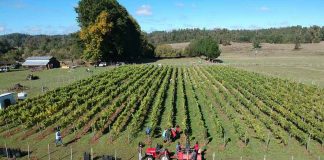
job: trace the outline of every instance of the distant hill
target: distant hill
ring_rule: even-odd
[[[189,42],[195,39],[202,37],[210,36],[215,39],[221,44],[228,45],[232,42],[251,42],[257,39],[263,43],[294,43],[295,39],[299,38],[301,43],[317,43],[324,40],[324,27],[314,26],[309,27],[293,26],[292,27],[276,28],[253,30],[239,30],[217,29],[210,30],[202,29],[182,29],[170,31],[157,31],[150,33],[145,33],[148,38],[149,42],[155,45],[162,44]],[[56,57],[59,59],[80,59],[83,50],[83,46],[79,38],[78,33],[74,33],[67,35],[31,35],[16,33],[5,35],[0,36],[0,61],[17,60],[31,56],[51,55]]]
[[[80,58],[81,53],[83,49],[79,39],[77,33],[66,35],[31,35],[16,33],[5,35],[0,36],[0,60],[17,60],[31,56],[36,56],[51,55],[56,57],[59,59],[73,59]]]

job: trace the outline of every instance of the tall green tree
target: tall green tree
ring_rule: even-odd
[[[86,45],[84,56],[86,59],[91,60],[115,61],[120,60],[135,60],[153,54],[153,49],[151,45],[149,45],[144,35],[142,35],[140,27],[133,17],[129,15],[126,9],[122,6],[115,0],[81,0],[78,4],[76,11],[78,15],[77,19],[81,28],[85,32],[81,32],[82,34],[87,31],[92,27],[95,26],[99,27],[97,22],[98,16],[105,12],[107,13],[106,22],[109,27],[109,32],[100,35],[94,36],[84,36],[90,38],[94,38],[92,45]],[[90,40],[89,39],[85,41],[85,44],[89,44]],[[95,54],[92,56],[88,54]],[[95,47],[94,45],[99,45]]]
[[[190,56],[201,56],[203,55],[209,58],[209,59],[213,59],[219,57],[221,53],[221,51],[217,42],[217,41],[210,37],[206,37],[199,39],[192,42],[189,45],[186,49],[186,53]]]

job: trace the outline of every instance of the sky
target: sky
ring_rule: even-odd
[[[217,28],[240,29],[254,29],[291,26],[297,25],[308,26],[315,25],[324,26],[324,0],[118,0],[138,22],[143,30],[147,32],[158,31],[169,31],[174,29],[189,28],[201,28],[212,29]],[[51,35],[60,34],[68,34],[80,30],[76,19],[77,15],[74,10],[78,3],[78,0],[0,0],[0,35],[12,33],[41,34],[47,34]]]

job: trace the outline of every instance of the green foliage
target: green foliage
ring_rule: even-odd
[[[145,36],[141,33],[140,27],[133,17],[130,16],[125,8],[119,4],[116,0],[81,0],[78,4],[76,11],[78,15],[77,19],[81,27],[82,32],[87,47],[84,56],[85,59],[94,61],[101,60],[106,61],[129,60],[135,60],[144,57],[153,55],[153,47],[145,40]],[[106,22],[109,27],[109,32],[96,32],[95,30],[99,28],[98,17],[103,11],[107,12],[107,15],[109,15],[105,21],[101,21],[102,28]],[[98,33],[95,35],[91,35],[91,33],[88,33],[88,37],[86,32],[92,32],[90,31]]]
[[[301,48],[301,34],[300,36],[301,32],[302,31],[298,30],[296,31],[296,35],[294,43],[295,44],[294,49],[297,50]]]
[[[256,49],[261,48],[262,47],[260,41],[259,42],[258,38],[255,38],[253,41],[253,48]]]
[[[257,35],[260,42],[263,43],[294,43],[295,39],[295,30],[300,28],[301,32],[301,43],[313,43],[311,42],[317,43],[319,39],[324,40],[324,27],[321,28],[317,26],[308,27],[296,26],[291,27],[275,28],[266,29],[262,29],[258,30],[258,36],[255,31],[256,30],[238,30],[216,29],[209,30],[203,29],[184,29],[174,30],[169,32],[163,31],[158,31],[148,34],[149,41],[154,44],[178,43],[179,42],[188,42],[203,37],[210,36],[215,39],[221,44],[226,45],[231,43],[229,42],[253,42],[253,41]]]
[[[321,30],[321,40],[324,41],[324,27],[322,27]]]
[[[6,53],[7,52],[12,48],[8,41],[9,40],[4,39],[0,39],[0,55]]]
[[[16,53],[10,50],[17,50],[21,53],[19,59],[26,58],[31,56],[35,56],[52,55],[60,60],[65,59],[78,59],[82,53],[83,47],[81,43],[80,44],[80,39],[77,33],[66,35],[55,35],[51,36],[47,35],[35,35],[35,36],[16,33],[12,34],[0,36],[0,47],[4,40],[7,47],[3,53],[1,54],[5,54],[7,58],[8,57],[15,57],[8,54]],[[10,59],[11,61],[15,61],[15,59]]]
[[[165,44],[161,45],[158,45],[155,49],[155,56],[158,57],[179,57],[183,56],[183,50],[178,49],[174,49],[171,45]]]
[[[218,44],[214,39],[210,37],[205,37],[207,38],[203,38],[196,40],[189,44],[189,45],[186,49],[186,53],[190,56],[201,56],[203,55],[211,59],[213,59],[219,57],[221,53],[221,51]]]
[[[111,32],[113,24],[114,23],[110,22],[110,18],[107,12],[106,11],[102,11],[100,15],[97,18],[95,22],[87,27],[83,27],[81,30],[80,34],[80,38],[85,42],[85,48],[83,56],[86,60],[89,60],[93,62],[97,62],[101,59],[103,54],[101,48],[105,45],[101,42],[103,42],[105,36],[110,36],[108,35],[112,33]]]
[[[308,34],[309,34],[311,39],[311,43],[319,43],[321,40],[320,35],[321,37],[321,28],[318,26],[311,26],[308,30]]]

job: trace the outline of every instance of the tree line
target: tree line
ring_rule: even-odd
[[[232,42],[252,42],[257,39],[261,43],[295,43],[297,37],[300,41],[300,43],[317,43],[324,40],[324,27],[314,25],[309,27],[295,26],[289,27],[275,28],[252,30],[244,30],[246,29],[239,30],[217,29],[213,29],[211,30],[195,28],[197,29],[181,29],[169,31],[157,31],[147,34],[149,41],[150,42],[156,45],[161,44],[175,43],[184,42],[189,42],[196,39],[209,36],[213,38],[218,41],[219,44],[228,45]]]
[[[5,62],[23,61],[23,59],[32,56],[52,55],[60,59],[86,59],[90,61],[98,61],[101,57],[103,61],[136,60],[143,58],[162,57],[170,57],[189,56],[193,54],[186,50],[180,50],[174,49],[170,46],[165,44],[183,42],[191,42],[206,37],[210,37],[220,44],[229,45],[233,42],[249,42],[253,43],[254,47],[258,48],[260,43],[294,43],[297,50],[300,46],[300,43],[317,43],[324,40],[324,27],[315,26],[307,27],[296,26],[290,27],[253,30],[239,30],[217,29],[212,30],[200,29],[181,29],[168,32],[164,31],[158,31],[150,33],[141,32],[138,24],[127,12],[124,8],[117,10],[119,13],[114,13],[104,12],[108,9],[100,9],[103,5],[94,6],[96,13],[89,13],[89,11],[84,11],[83,15],[94,15],[98,14],[98,16],[93,16],[91,23],[88,17],[82,17],[88,22],[84,22],[80,16],[80,24],[85,23],[83,30],[67,35],[30,35],[17,33],[0,36],[0,61]],[[94,0],[86,0],[90,2],[79,1],[85,5],[79,5],[79,11],[81,15],[81,6],[87,6]],[[109,21],[116,22],[114,26],[109,26]],[[106,33],[98,32],[98,29],[102,29]],[[116,7],[122,7],[114,1]],[[92,41],[93,38],[102,41]],[[101,13],[101,22],[98,18]],[[121,13],[123,18],[119,18]],[[94,43],[92,42],[98,42],[98,45]],[[96,46],[99,48],[92,48]]]
[[[73,33],[68,35],[31,35],[16,33],[12,34],[4,35],[0,36],[0,61],[9,63],[13,63],[16,61],[22,61],[26,58],[32,56],[39,56],[50,55],[54,56],[59,59],[79,59],[84,48],[77,33]]]

